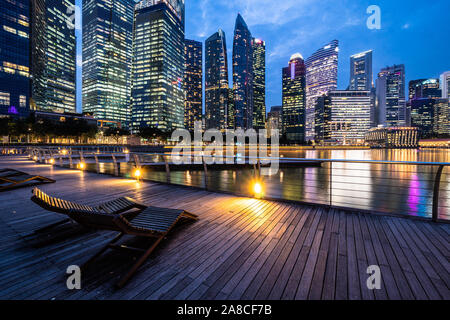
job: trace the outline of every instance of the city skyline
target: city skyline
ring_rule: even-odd
[[[449,61],[445,59],[450,45],[442,37],[447,27],[444,19],[437,19],[440,13],[448,11],[450,5],[445,2],[426,4],[419,1],[408,2],[403,0],[392,3],[388,1],[379,1],[382,17],[380,30],[369,30],[365,24],[369,15],[365,12],[370,3],[362,3],[322,1],[318,3],[306,0],[284,1],[282,7],[265,0],[259,1],[250,0],[229,2],[201,0],[202,1],[186,1],[186,38],[203,42],[220,28],[224,30],[230,45],[232,40],[236,15],[240,12],[254,35],[266,42],[267,60],[267,111],[274,105],[281,105],[281,71],[292,54],[299,52],[306,58],[325,43],[337,38],[340,43],[340,52],[338,72],[338,90],[347,89],[350,75],[349,60],[351,55],[368,50],[373,50],[373,78],[383,67],[396,64],[405,64],[406,71],[406,84],[411,80],[423,78],[439,78],[440,74],[450,69]],[[432,52],[427,46],[420,45],[417,39],[426,39],[434,44]],[[81,97],[81,82],[78,80],[77,97]],[[413,53],[409,49],[410,43],[418,43]],[[402,10],[408,4],[408,15],[402,16]],[[77,99],[77,110],[80,111],[81,101]],[[230,57],[232,45],[227,49]],[[229,70],[231,70],[231,59],[229,59]],[[81,42],[80,31],[76,30]],[[81,6],[81,1],[77,0],[77,5]]]

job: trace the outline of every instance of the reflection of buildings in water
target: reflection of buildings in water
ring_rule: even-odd
[[[409,210],[408,214],[419,216],[424,216],[430,213],[430,202],[428,198],[425,193],[426,192],[423,188],[417,174],[411,174],[411,179],[409,185],[407,202]]]

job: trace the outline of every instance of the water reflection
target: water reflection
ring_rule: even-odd
[[[329,163],[325,163],[320,167],[292,168],[282,168],[273,176],[264,177],[265,193],[266,197],[325,204],[332,204],[336,206],[383,212],[396,213],[419,216],[431,216],[434,181],[438,166],[425,166],[359,163],[333,163],[331,169]],[[437,162],[450,162],[450,150],[297,150],[291,148],[287,150],[280,149],[280,154],[285,158],[368,160]],[[234,170],[208,170],[206,182],[209,189],[236,193],[251,196],[250,184],[255,175],[253,168],[248,167]],[[164,166],[154,166],[148,165],[143,167],[143,179],[205,188],[205,177],[202,169],[183,171],[172,168],[168,177]],[[450,169],[446,169],[442,176],[439,209],[441,218],[450,219]],[[134,164],[120,163],[120,174],[129,178]],[[114,174],[113,163],[100,163],[100,173]],[[149,156],[146,162],[161,163],[164,159],[158,156]],[[87,164],[87,170],[96,171],[95,164]]]

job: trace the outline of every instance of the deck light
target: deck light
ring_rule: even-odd
[[[261,182],[257,181],[253,183],[253,191],[256,198],[261,198],[263,195],[263,186]]]
[[[67,154],[67,150],[63,149],[64,150],[61,150],[62,155],[66,155]]]
[[[49,161],[49,162],[52,166],[55,162],[55,161],[52,157]]]
[[[85,164],[86,163],[83,162],[79,163],[79,168],[80,170],[84,170],[85,168]]]
[[[134,172],[134,174],[133,174],[136,179],[139,180],[142,175],[142,173],[140,169],[136,169]]]
[[[38,157],[37,159],[37,156],[34,156],[33,159],[35,161],[37,161]]]

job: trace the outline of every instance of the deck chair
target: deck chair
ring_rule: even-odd
[[[19,171],[13,170],[4,170],[0,175],[0,192],[7,191],[18,188],[25,187],[33,186],[38,184],[51,183],[55,183],[56,181],[52,179],[37,175],[32,175],[24,173]]]
[[[32,191],[33,196],[32,196],[31,200],[38,205],[46,210],[61,214],[68,215],[71,210],[89,212],[97,212],[106,214],[115,215],[127,212],[127,217],[132,218],[148,206],[142,204],[131,198],[127,197],[123,197],[93,206],[84,205],[53,197],[48,195],[36,187]],[[68,218],[54,224],[47,226],[36,231],[37,233],[45,231],[62,224],[72,221],[72,219]]]
[[[71,210],[69,216],[74,220],[83,225],[100,230],[110,230],[120,232],[117,236],[86,262],[81,266],[82,271],[97,258],[109,249],[119,249],[142,253],[135,263],[131,268],[119,281],[116,285],[119,289],[123,287],[160,243],[174,227],[178,223],[183,221],[194,221],[199,220],[197,216],[182,210],[152,207],[148,207],[132,219],[127,218],[124,214],[115,215],[100,213],[101,212]],[[144,249],[116,244],[125,235],[139,236],[140,237],[154,238],[155,240],[148,248]]]

